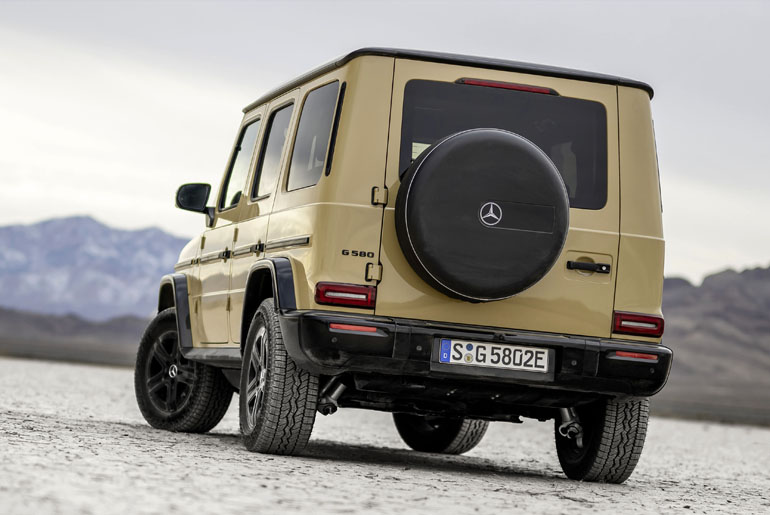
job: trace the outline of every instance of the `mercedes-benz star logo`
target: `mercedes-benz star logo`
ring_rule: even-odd
[[[493,202],[486,202],[481,208],[479,213],[481,222],[488,226],[495,226],[501,221],[502,217],[502,209],[497,203]]]

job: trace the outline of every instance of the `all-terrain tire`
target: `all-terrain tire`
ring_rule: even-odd
[[[584,432],[584,448],[578,449],[574,440],[566,438],[559,433],[558,428],[560,421],[556,419],[556,449],[562,469],[569,478],[583,481],[617,483],[622,483],[631,475],[641,455],[647,430],[649,414],[649,399],[645,398],[599,401],[590,405],[577,408],[576,412]]]
[[[474,420],[462,418],[451,418],[431,416],[425,416],[403,413],[394,413],[393,417],[396,428],[404,442],[415,451],[459,455],[471,450],[481,441],[488,428],[488,422],[483,420]]]
[[[283,343],[282,333],[274,306],[274,302],[271,298],[263,301],[253,318],[249,329],[243,354],[243,362],[241,371],[239,405],[241,431],[246,448],[251,451],[270,454],[293,455],[302,451],[310,438],[315,419],[318,399],[318,377],[300,369],[288,354]]]
[[[201,433],[211,430],[221,421],[231,402],[233,388],[218,368],[184,359],[179,348],[175,308],[169,308],[160,312],[150,323],[144,333],[138,349],[134,376],[135,394],[140,411],[147,422],[155,428],[178,432]]]

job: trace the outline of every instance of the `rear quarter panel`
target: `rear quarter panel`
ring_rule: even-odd
[[[383,207],[371,204],[373,186],[383,188],[384,170],[386,158],[394,58],[366,56],[355,59],[343,67],[310,82],[301,88],[300,99],[308,91],[336,79],[345,84],[345,92],[330,174],[322,176],[317,185],[299,190],[287,191],[287,158],[284,163],[279,189],[269,223],[267,242],[298,236],[310,236],[308,246],[275,250],[266,255],[288,257],[293,264],[297,309],[327,309],[372,314],[372,310],[345,308],[317,305],[314,300],[315,284],[325,281],[356,284],[376,284],[365,279],[367,263],[378,264]],[[372,253],[366,258],[342,254],[343,249]]]
[[[665,247],[663,235],[661,198],[650,99],[644,91],[626,87],[618,87],[619,123],[621,209],[620,220],[620,237],[615,305],[615,310],[661,315]],[[650,342],[651,338],[612,334],[620,338]]]

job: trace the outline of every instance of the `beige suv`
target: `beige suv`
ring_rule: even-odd
[[[134,385],[140,409],[151,426],[175,431],[204,432],[216,426],[227,409],[234,390],[239,392],[240,426],[248,450],[295,455],[308,443],[317,410],[327,416],[340,406],[389,411],[404,442],[419,452],[464,453],[480,442],[490,421],[553,420],[557,453],[565,475],[578,480],[622,482],[630,475],[641,453],[647,427],[648,399],[665,385],[673,353],[662,344],[661,298],[664,250],[659,183],[648,85],[619,77],[501,60],[393,49],[361,49],[278,87],[247,107],[213,206],[208,208],[209,184],[186,184],[178,190],[176,206],[206,215],[206,230],[183,248],[175,272],[161,279],[157,316],[145,331],[138,353]]]

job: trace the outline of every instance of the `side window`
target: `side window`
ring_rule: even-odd
[[[254,197],[262,197],[273,192],[278,175],[281,155],[286,138],[293,108],[293,104],[289,104],[272,113],[268,123],[266,134],[264,138],[256,177]]]
[[[308,93],[301,113],[289,170],[287,189],[290,191],[315,185],[319,180],[323,171],[327,153],[339,88],[339,82],[334,82],[318,88]]]
[[[230,168],[225,182],[223,186],[223,192],[219,200],[219,209],[222,210],[237,205],[240,199],[245,184],[254,150],[257,136],[259,132],[260,120],[256,120],[242,129],[239,139],[232,156]]]

